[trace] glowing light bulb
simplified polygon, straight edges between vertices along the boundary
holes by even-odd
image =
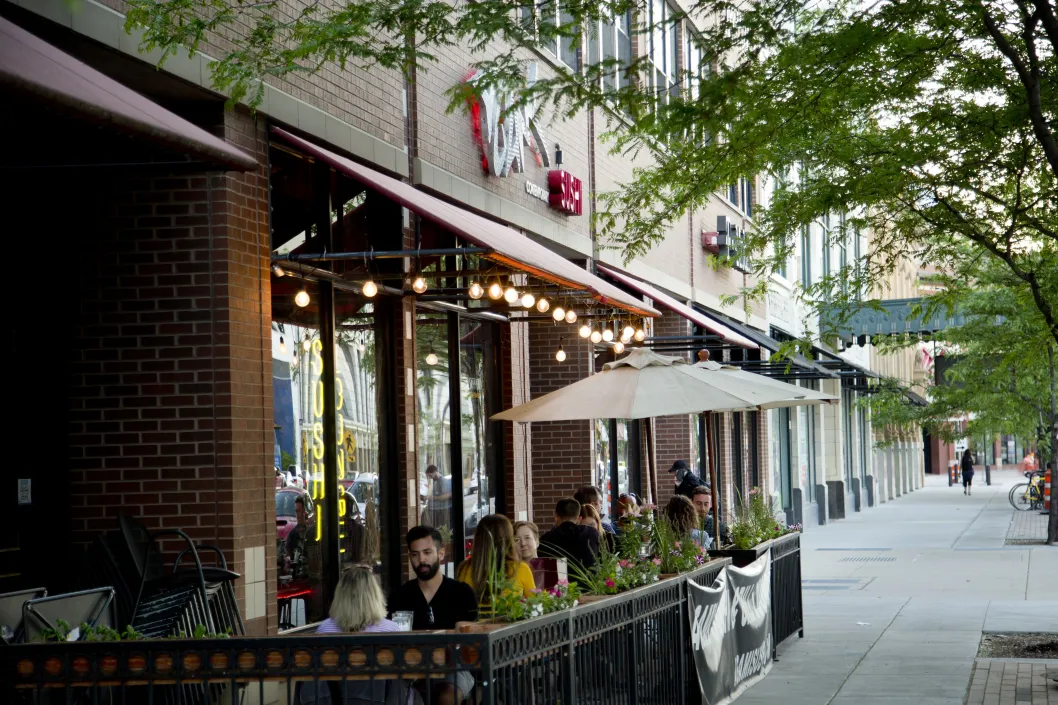
[[[358,348],[359,352],[361,353],[365,352],[367,346],[363,343],[359,343]]]
[[[369,298],[373,297],[377,294],[378,290],[377,285],[371,280],[369,280],[363,284],[362,288],[362,292],[364,296]]]
[[[609,328],[605,328],[602,332],[602,339],[606,342],[611,342],[614,337],[613,331]]]
[[[287,347],[285,343],[284,339],[281,335],[279,342],[279,350],[280,354],[287,354]]]
[[[425,360],[427,364],[432,366],[438,364],[438,358],[436,354],[432,351],[426,356]]]
[[[549,303],[546,299],[542,298],[537,301],[536,307],[539,312],[544,313],[548,311],[550,307]]]
[[[635,333],[635,329],[630,325],[626,325],[622,331],[622,339],[629,339],[633,337]]]
[[[518,300],[519,296],[517,290],[513,287],[509,286],[504,292],[504,296],[505,300],[509,303],[514,303]]]
[[[298,356],[295,354],[292,358],[291,363],[292,367],[296,368],[298,365]]]
[[[286,273],[282,267],[278,265],[273,265],[273,272],[277,278],[282,278]]]
[[[600,343],[602,339],[602,334],[596,330],[591,332],[590,338],[593,343],[596,344]]]
[[[484,289],[479,283],[475,281],[470,286],[468,292],[470,297],[475,300],[481,299],[484,294]]]
[[[623,332],[620,338],[620,342],[627,345],[631,340],[631,336],[626,336]]]
[[[614,352],[619,354],[625,351],[625,344],[619,341],[614,345]]]
[[[521,298],[521,305],[527,309],[531,308],[535,305],[536,301],[535,296],[530,293],[524,293]]]
[[[570,324],[574,324],[577,320],[577,316],[576,311],[570,310],[565,313],[565,321]]]
[[[307,291],[302,289],[295,295],[294,300],[296,305],[303,308],[309,305],[310,301],[310,297]]]
[[[494,283],[490,285],[488,292],[491,299],[497,300],[501,298],[504,292],[502,286],[498,282],[494,282]]]
[[[412,283],[412,290],[416,293],[420,294],[424,293],[427,289],[427,284],[424,278],[421,275],[416,277]]]
[[[564,320],[565,316],[565,311],[560,305],[553,310],[552,314],[554,321],[560,321]]]
[[[579,330],[579,334],[581,338],[588,338],[592,335],[592,331],[591,327],[584,323]]]
[[[642,329],[637,329],[634,334],[634,340],[641,342],[645,339],[646,335],[645,331]]]
[[[311,351],[311,338],[307,333],[302,343],[302,348],[306,353]]]
[[[558,350],[555,355],[556,360],[559,362],[564,362],[566,358],[566,354],[563,348],[561,346]]]

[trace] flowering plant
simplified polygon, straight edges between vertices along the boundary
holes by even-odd
[[[656,582],[659,578],[662,562],[660,558],[632,559],[622,559],[618,560],[616,583],[619,590],[627,590]]]
[[[665,516],[660,516],[655,519],[653,526],[655,556],[661,561],[660,570],[664,573],[670,573],[689,572],[705,564],[708,559],[707,554],[698,541],[688,535],[680,536],[672,522]]]
[[[801,530],[801,525],[786,526],[776,520],[776,510],[771,496],[766,499],[760,488],[755,487],[748,492],[748,502],[743,502],[736,511],[736,516],[730,528],[733,545],[739,549],[749,549],[771,539]]]
[[[538,617],[560,610],[577,606],[581,592],[576,584],[561,581],[549,589],[534,589],[528,597],[518,592],[506,591],[497,601],[495,612],[496,617],[511,622]]]

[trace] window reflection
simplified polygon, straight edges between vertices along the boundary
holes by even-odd
[[[603,507],[608,508],[613,506],[613,499],[611,485],[611,459],[612,447],[610,435],[610,420],[596,419],[594,423],[595,431],[595,447],[596,463],[594,483],[603,493]]]
[[[496,484],[494,475],[496,442],[494,424],[489,422],[490,397],[495,393],[491,383],[494,364],[494,340],[492,323],[463,319],[460,323],[460,386],[461,444],[463,483],[463,516],[467,545],[470,546],[473,532],[481,518],[496,511]]]
[[[451,421],[450,376],[447,314],[422,311],[417,314],[416,337],[417,341],[416,398],[418,413],[418,465],[420,476],[420,489],[421,523],[438,529],[445,538],[446,556],[445,573],[451,575],[455,564],[460,558],[452,549],[451,540],[453,532],[452,513],[453,486],[458,492],[459,482],[454,480],[451,465]]]

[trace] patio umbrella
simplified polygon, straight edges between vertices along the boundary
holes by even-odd
[[[601,372],[528,402],[494,415],[492,419],[522,422],[605,419],[639,419],[660,416],[765,409],[828,402],[837,398],[706,360],[694,366],[679,358],[662,356],[646,348],[633,348],[625,358],[605,364]],[[714,516],[716,512],[716,468],[710,461],[710,475],[714,497]],[[650,476],[657,485],[652,447],[648,453]],[[652,441],[648,425],[648,444]],[[713,526],[720,527],[716,516]]]

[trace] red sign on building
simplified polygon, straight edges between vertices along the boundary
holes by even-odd
[[[572,215],[582,215],[582,187],[581,180],[564,170],[551,170],[548,174],[549,198],[549,205],[556,209]]]

